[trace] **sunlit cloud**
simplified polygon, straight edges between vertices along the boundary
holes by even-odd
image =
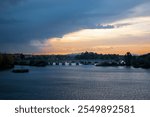
[[[150,14],[149,10],[150,12],[150,6],[149,8],[150,2],[146,2],[148,3],[144,3],[137,6],[129,10],[130,14],[127,14],[131,17],[144,16],[149,16]]]
[[[116,28],[102,29],[85,29],[75,32],[70,33],[65,35],[61,38],[52,38],[48,39],[43,42],[36,41],[34,42],[34,46],[38,46],[41,48],[41,52],[44,53],[56,54],[60,54],[77,53],[85,51],[91,51],[99,53],[109,53],[124,54],[128,51],[130,51],[133,53],[137,54],[141,54],[150,52],[150,37],[149,39],[150,31],[150,17],[139,17],[135,18],[131,18],[118,21],[108,24],[113,26]],[[103,25],[107,26],[107,24]]]

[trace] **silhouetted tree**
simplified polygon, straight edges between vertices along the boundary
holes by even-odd
[[[0,55],[0,66],[2,66],[2,64],[3,58],[1,54]]]
[[[7,54],[0,54],[0,68],[1,70],[11,68],[14,66],[14,59],[13,55]]]
[[[130,52],[127,52],[125,56],[126,67],[127,66],[131,66],[132,58],[132,56]]]
[[[23,54],[20,54],[20,58],[22,61],[25,57]]]

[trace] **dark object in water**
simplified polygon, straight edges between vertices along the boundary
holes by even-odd
[[[29,72],[29,69],[15,69],[13,70],[12,71],[12,72],[17,73],[25,73]]]

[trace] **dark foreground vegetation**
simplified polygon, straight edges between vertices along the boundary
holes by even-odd
[[[133,55],[129,52],[128,51],[125,55],[111,54],[99,54],[91,52],[83,52],[83,53],[75,55],[74,54],[70,55],[32,55],[14,54],[0,54],[0,70],[4,70],[9,69],[14,67],[14,65],[21,65],[38,66],[43,67],[47,65],[52,63],[53,62],[58,63],[56,62],[73,61],[80,61],[81,64],[85,64],[86,65],[83,61],[90,61],[97,60],[102,62],[97,63],[96,66],[132,66],[136,68],[150,68],[150,53],[144,55],[136,56],[138,55]],[[87,63],[90,64],[92,63]]]
[[[83,59],[100,59],[104,61],[96,65],[99,66],[132,66],[136,68],[150,68],[150,53],[138,56],[137,55],[133,55],[129,52],[128,51],[125,55],[111,54],[99,54],[91,52],[84,52],[86,53],[81,53],[81,54],[76,56],[76,59],[82,60]]]
[[[4,70],[9,69],[14,67],[14,60],[15,62],[14,57],[12,54],[0,54],[0,70]]]
[[[139,56],[131,56],[131,66],[135,67],[136,68],[150,68],[150,53],[148,54],[147,54]]]

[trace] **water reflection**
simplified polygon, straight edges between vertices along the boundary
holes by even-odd
[[[36,67],[26,67],[30,69],[30,73],[20,74],[15,74],[10,71],[6,71],[0,72],[0,99],[150,99],[150,70],[143,69],[139,69],[123,67],[97,67],[89,65],[85,66],[84,65],[80,66],[58,66]]]

